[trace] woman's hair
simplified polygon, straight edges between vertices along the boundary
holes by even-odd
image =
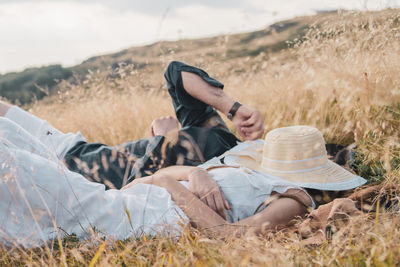
[[[354,189],[347,190],[341,191],[330,191],[314,189],[304,188],[307,192],[313,199],[317,207],[320,205],[322,205],[330,202],[337,198],[342,198],[347,197],[351,194],[353,193]]]

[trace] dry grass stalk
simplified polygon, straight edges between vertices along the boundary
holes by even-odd
[[[227,92],[239,100],[260,110],[264,116],[267,130],[286,125],[303,124],[315,126],[323,132],[327,141],[345,144],[356,142],[363,155],[359,162],[360,166],[369,166],[364,172],[370,180],[383,180],[398,187],[400,176],[399,164],[400,114],[400,15],[398,10],[386,10],[379,12],[342,12],[325,16],[311,28],[305,38],[295,43],[294,48],[275,54],[262,53],[254,58],[237,58],[214,61],[209,55],[202,58],[191,58],[190,53],[163,54],[158,60],[159,64],[137,71],[133,68],[121,70],[119,78],[110,79],[109,73],[90,73],[85,82],[76,85],[62,84],[60,96],[36,103],[31,109],[35,114],[48,120],[63,131],[80,131],[90,140],[114,145],[148,135],[148,126],[153,118],[174,113],[164,86],[162,70],[170,59],[180,59],[203,67],[225,83]],[[189,228],[177,240],[158,237],[143,237],[137,240],[123,242],[109,240],[98,260],[99,265],[194,265],[198,266],[219,265],[269,265],[273,266],[322,265],[348,266],[359,265],[400,265],[400,217],[387,211],[376,215],[371,214],[351,222],[347,227],[335,234],[330,242],[318,247],[302,247],[298,235],[291,233],[280,233],[261,238],[247,237],[225,241],[210,238]],[[64,262],[70,265],[86,265],[92,260],[102,243],[96,242],[77,242],[70,239],[63,242],[65,258],[55,243],[51,248],[23,249],[16,246],[11,249],[1,249],[0,265],[60,265]],[[220,49],[224,49],[229,46],[222,41]]]

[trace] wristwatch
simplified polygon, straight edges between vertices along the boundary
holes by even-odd
[[[241,106],[243,105],[239,102],[235,102],[229,111],[227,115],[227,116],[229,120],[232,120],[240,106]]]

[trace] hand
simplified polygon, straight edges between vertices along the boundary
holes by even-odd
[[[152,136],[159,135],[166,136],[167,133],[174,130],[178,130],[179,128],[179,123],[177,119],[171,116],[166,116],[168,117],[163,117],[153,120],[153,121],[150,127]]]
[[[210,176],[206,170],[197,169],[190,174],[189,175],[189,190],[208,206],[226,220],[226,214],[225,209],[230,209],[229,203],[227,201],[224,195],[214,180]]]
[[[253,140],[261,138],[264,132],[264,123],[263,118],[258,110],[242,105],[239,108],[233,118],[232,121],[236,127],[240,135],[246,140]]]

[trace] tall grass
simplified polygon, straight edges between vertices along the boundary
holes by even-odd
[[[399,161],[400,157],[400,14],[399,10],[385,10],[378,12],[340,12],[324,16],[311,25],[307,35],[291,44],[293,48],[274,54],[263,53],[253,58],[242,58],[215,60],[210,56],[195,57],[186,52],[161,55],[157,64],[138,70],[133,66],[121,68],[118,73],[102,72],[89,73],[84,82],[75,84],[61,83],[59,95],[37,103],[29,108],[33,113],[47,120],[63,131],[81,131],[88,140],[114,145],[149,135],[149,126],[153,118],[173,114],[173,109],[165,89],[162,72],[169,60],[178,59],[204,68],[215,77],[224,82],[227,93],[245,104],[258,108],[264,116],[267,130],[286,125],[306,124],[320,128],[327,141],[345,145],[355,142],[360,152],[357,162],[360,174],[371,181],[379,181],[397,186],[400,181]],[[56,248],[27,250],[16,247],[1,252],[0,264],[40,265],[45,264],[56,264],[87,265],[94,259],[101,265],[229,265],[288,265],[392,266],[400,264],[400,249],[399,217],[387,211],[352,221],[346,228],[335,234],[330,242],[318,247],[301,247],[297,234],[284,232],[261,238],[247,236],[241,239],[226,240],[210,239],[201,233],[187,230],[178,240],[144,237],[138,240],[107,242],[98,259],[94,257],[101,247],[100,243],[88,244],[65,239],[62,250]],[[228,47],[227,42],[220,45]]]

